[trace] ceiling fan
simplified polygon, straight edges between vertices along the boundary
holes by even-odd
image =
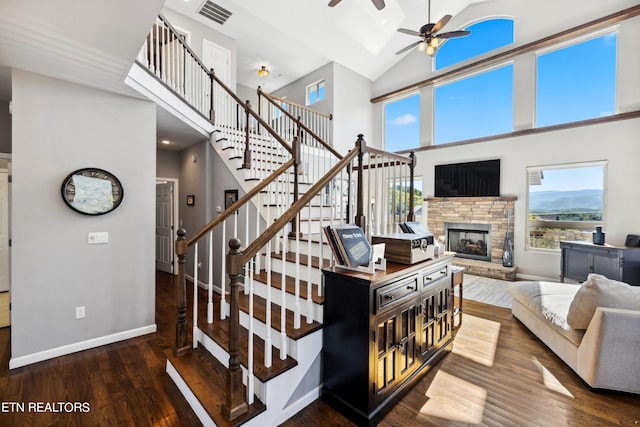
[[[416,31],[403,28],[400,28],[396,31],[406,34],[420,37],[421,40],[413,43],[396,52],[396,56],[416,47],[423,52],[424,49],[429,56],[434,56],[440,43],[440,39],[447,39],[467,36],[471,34],[471,31],[465,30],[454,31],[442,33],[438,33],[449,21],[453,17],[450,15],[445,15],[436,23],[428,23],[422,26],[419,31]],[[428,21],[431,21],[430,16],[430,0],[428,6]]]
[[[378,10],[382,10],[385,6],[384,0],[372,0],[372,2]],[[328,7],[333,7],[337,5],[342,0],[331,0],[328,5],[330,6]]]

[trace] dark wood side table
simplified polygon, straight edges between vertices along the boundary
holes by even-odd
[[[460,326],[462,322],[463,304],[463,291],[464,267],[452,266],[451,269],[451,293],[452,321],[454,329]],[[454,292],[456,286],[459,286],[459,302],[457,307],[455,304],[455,299]],[[458,322],[456,326],[455,320],[456,314],[458,317]]]

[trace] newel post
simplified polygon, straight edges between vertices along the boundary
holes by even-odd
[[[299,167],[301,163],[300,142],[299,134],[300,130],[299,127],[297,133],[294,137],[292,144],[293,153],[292,154],[294,161],[293,168],[294,166],[293,200],[292,204],[298,200],[299,194],[299,173],[301,172]],[[291,220],[291,231],[288,236],[295,237],[298,231],[297,226],[297,220],[299,213]]]
[[[175,356],[181,356],[190,352],[192,347],[188,343],[188,332],[186,315],[187,309],[185,266],[187,249],[186,232],[185,228],[180,228],[177,232],[178,237],[175,244],[175,248],[178,259],[178,275],[174,277],[174,286],[176,290],[177,312],[176,335],[176,342],[174,352]]]
[[[411,222],[415,221],[414,206],[414,171],[417,164],[417,159],[414,151],[411,151],[409,156],[411,159],[411,163],[409,164],[410,172],[410,183],[409,206],[409,211],[407,215],[407,221]]]
[[[226,380],[226,399],[221,409],[223,414],[228,420],[232,420],[242,415],[248,411],[248,407],[244,397],[244,393],[242,375],[239,359],[240,329],[239,314],[239,285],[240,277],[243,273],[242,254],[240,250],[241,243],[239,239],[234,238],[229,241],[230,250],[227,256],[227,269],[230,279],[230,305],[229,328],[229,361]]]
[[[251,167],[250,140],[250,134],[249,136],[250,126],[249,122],[250,116],[250,101],[246,99],[245,106],[245,143],[244,158],[242,167],[246,169],[250,169]]]
[[[364,205],[363,196],[364,185],[363,187],[364,166],[363,157],[366,150],[366,144],[362,134],[358,134],[358,139],[356,143],[358,151],[358,168],[357,183],[356,214],[354,220],[355,224],[362,228],[366,233],[366,219],[364,213]]]

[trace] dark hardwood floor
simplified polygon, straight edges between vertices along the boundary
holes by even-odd
[[[511,316],[510,310],[465,300],[465,313],[462,327],[456,338],[453,351],[421,379],[383,419],[382,426],[450,426],[457,425],[534,426],[640,426],[640,396],[611,393],[595,393],[589,390],[576,375]],[[157,333],[42,362],[14,370],[8,371],[10,328],[0,329],[0,426],[99,426],[194,426],[201,425],[165,372],[165,350],[172,347],[174,336],[174,288],[165,274],[158,274],[156,308]],[[349,426],[354,424],[319,400],[286,422],[283,426]],[[29,402],[54,405],[58,402],[88,402],[88,412],[27,412]],[[12,402],[25,404],[25,412],[8,411]]]

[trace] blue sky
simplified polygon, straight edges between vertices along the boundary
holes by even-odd
[[[536,83],[536,127],[540,127],[615,114],[616,70],[616,34],[610,33],[557,50],[538,55],[538,79]],[[433,132],[436,144],[511,132],[513,128],[513,66],[507,65],[502,67],[438,87],[434,91],[435,112]],[[435,59],[437,68],[442,68],[460,61],[511,43],[513,39],[513,22],[504,18],[477,23],[467,28],[472,31],[471,36],[447,40],[440,48]],[[420,145],[420,103],[419,94],[385,105],[385,148],[390,151],[406,150]]]

